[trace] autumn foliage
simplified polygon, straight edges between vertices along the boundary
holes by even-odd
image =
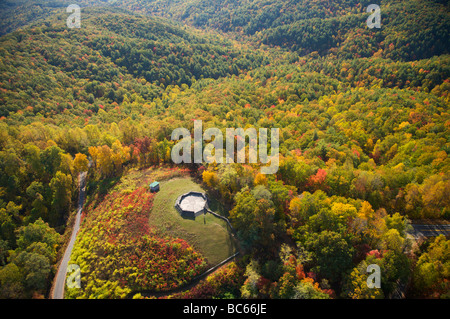
[[[72,289],[68,291],[67,298],[124,298],[129,293],[145,290],[162,291],[174,288],[186,283],[204,270],[205,263],[202,257],[185,241],[181,239],[157,236],[148,224],[148,217],[151,211],[154,194],[146,187],[138,187],[132,191],[112,192],[107,195],[96,205],[92,204],[85,209],[85,215],[70,262],[80,265],[82,274],[82,282],[83,290]]]

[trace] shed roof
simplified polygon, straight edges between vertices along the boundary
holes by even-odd
[[[159,185],[159,182],[155,182],[157,181],[154,182],[149,185],[151,187],[155,187]]]

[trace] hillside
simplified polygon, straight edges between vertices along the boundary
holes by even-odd
[[[364,23],[369,14],[365,10],[372,1],[357,1],[353,0],[339,1],[305,1],[279,0],[275,1],[259,0],[225,0],[215,1],[201,0],[179,1],[144,1],[140,0],[126,1],[115,1],[114,6],[130,9],[139,12],[155,14],[179,20],[200,28],[207,28],[249,36],[252,40],[273,46],[281,46],[297,52],[302,55],[315,51],[325,54],[331,52],[338,55],[350,57],[370,56],[381,49],[383,56],[397,60],[417,60],[447,53],[450,22],[448,9],[446,1],[411,1],[395,0],[379,1],[383,23],[381,30],[369,30]],[[358,52],[351,52],[356,48]]]
[[[159,19],[139,17],[114,11],[110,12],[92,9],[83,13],[84,28],[68,32],[63,14],[58,14],[42,26],[13,33],[2,38],[1,43],[3,105],[0,116],[6,116],[10,113],[30,107],[31,115],[56,116],[67,109],[72,116],[78,116],[83,112],[97,112],[100,104],[122,103],[126,93],[130,98],[146,102],[162,96],[161,85],[191,85],[193,81],[203,78],[216,78],[239,73],[265,63],[262,56],[246,51],[244,54],[230,42],[217,37],[187,31],[180,27]],[[25,95],[17,97],[20,90]]]
[[[410,249],[410,220],[450,220],[449,115],[450,95],[449,10],[447,1],[381,1],[382,28],[367,29],[367,1],[155,0],[82,1],[82,28],[67,29],[66,1],[1,2],[0,46],[0,297],[5,298],[46,297],[70,229],[68,222],[76,205],[78,172],[87,171],[92,204],[86,208],[85,225],[72,258],[100,284],[83,283],[83,291],[70,291],[69,297],[124,297],[130,290],[175,288],[231,253],[226,233],[215,233],[222,248],[217,250],[208,236],[211,219],[188,225],[170,218],[177,215],[150,214],[154,203],[161,208],[177,194],[162,192],[158,198],[144,192],[141,173],[152,167],[162,176],[171,169],[182,170],[212,197],[223,215],[230,218],[244,257],[219,273],[217,286],[207,282],[177,297],[294,298],[390,298],[401,284],[407,297],[437,298],[449,296],[447,237],[430,238]],[[173,168],[171,131],[180,127],[193,132],[195,120],[202,120],[203,129],[210,128],[279,128],[279,168],[276,174],[260,175],[261,163],[216,164],[212,163],[186,164]],[[366,267],[377,263],[383,270],[380,290],[366,289]],[[169,185],[181,192],[194,183],[184,179]],[[177,253],[165,255],[164,245],[181,247]],[[111,233],[108,238],[99,238],[93,229]],[[135,216],[137,220],[114,219],[121,214]],[[157,273],[154,266],[158,261],[168,272]],[[113,240],[115,235],[126,239],[123,247]],[[120,264],[124,273],[114,272],[112,264]],[[134,208],[120,206],[133,201]],[[100,254],[99,246],[109,250]],[[181,265],[176,275],[171,271]]]

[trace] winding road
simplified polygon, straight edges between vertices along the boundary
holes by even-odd
[[[86,178],[87,172],[83,172],[79,174],[79,182],[80,188],[77,211],[74,223],[70,240],[67,246],[62,259],[59,266],[54,280],[54,284],[51,295],[51,299],[64,299],[64,290],[68,265],[72,251],[80,225],[81,214],[83,206],[85,200],[86,182]]]

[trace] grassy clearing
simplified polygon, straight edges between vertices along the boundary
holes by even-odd
[[[210,214],[198,217],[194,220],[185,219],[181,217],[174,207],[177,197],[184,193],[191,191],[204,191],[199,184],[195,183],[190,177],[179,177],[164,181],[160,181],[160,191],[156,194],[149,219],[150,226],[162,235],[168,235],[184,239],[197,249],[207,260],[209,264],[214,265],[225,259],[234,253],[236,248],[234,240],[228,231],[226,223]],[[216,208],[218,203],[214,203]]]
[[[235,242],[229,231],[225,222],[209,214],[197,217],[195,221],[182,218],[174,207],[177,197],[184,193],[191,191],[205,191],[189,175],[187,171],[175,168],[161,167],[152,167],[144,169],[131,169],[118,178],[104,180],[90,185],[90,195],[87,199],[87,206],[94,207],[102,203],[104,195],[115,192],[129,194],[139,187],[145,187],[154,181],[159,181],[161,189],[154,197],[153,206],[149,213],[149,224],[155,232],[161,236],[167,235],[184,239],[205,257],[211,267],[235,253],[236,249]],[[219,201],[210,198],[210,208],[216,213],[226,216],[226,211]]]
[[[106,178],[99,180],[87,180],[87,191],[86,206],[91,204],[95,206],[101,203],[105,195],[115,192],[126,193],[130,193],[139,187],[145,187],[155,180],[161,181],[166,180],[180,176],[185,176],[189,173],[185,170],[173,168],[153,166],[148,168],[143,169],[133,168],[128,170],[121,176]]]

